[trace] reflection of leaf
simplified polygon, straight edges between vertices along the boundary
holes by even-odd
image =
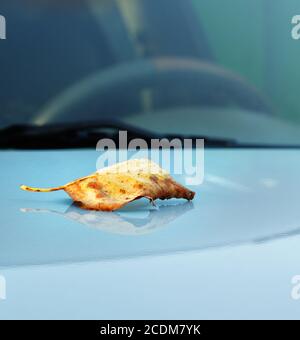
[[[112,233],[127,235],[143,235],[154,231],[169,223],[193,208],[192,201],[174,205],[161,205],[156,209],[146,210],[146,216],[142,217],[138,217],[138,210],[132,211],[129,210],[110,213],[95,211],[88,211],[80,209],[74,204],[73,204],[64,212],[54,210],[25,208],[20,210],[24,212],[45,213],[57,214],[72,220],[93,228]]]

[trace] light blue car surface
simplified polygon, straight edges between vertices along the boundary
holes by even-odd
[[[297,292],[297,277],[300,273],[299,257],[300,239],[299,179],[300,155],[297,150],[209,149],[205,151],[205,175],[203,184],[191,187],[197,194],[192,202],[174,200],[157,202],[157,207],[153,207],[145,200],[136,201],[118,212],[90,212],[78,209],[64,192],[39,194],[25,192],[18,189],[21,184],[46,187],[60,185],[95,171],[97,152],[88,150],[56,151],[1,151],[0,208],[1,213],[0,234],[0,319],[88,319],[252,319],[262,318],[298,319],[300,314],[300,303]]]

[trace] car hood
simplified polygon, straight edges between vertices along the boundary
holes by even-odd
[[[158,203],[158,208],[154,208],[146,201],[137,201],[121,211],[113,213],[90,212],[78,210],[64,192],[44,194],[23,192],[19,188],[20,184],[43,186],[59,185],[94,171],[98,152],[85,150],[63,151],[24,152],[10,151],[0,153],[1,171],[0,185],[1,191],[0,256],[0,319],[172,319],[298,319],[300,310],[296,283],[299,272],[300,223],[299,194],[300,189],[299,178],[300,156],[298,150],[208,149],[205,153],[205,173],[203,185],[190,187],[197,192],[192,203],[173,200]],[[1,300],[4,296],[3,285],[6,281],[6,300]]]
[[[76,207],[64,192],[50,193],[30,193],[19,190],[20,183],[35,186],[57,186],[86,175],[94,171],[98,154],[94,151],[46,151],[0,152],[2,175],[0,180],[1,196],[0,208],[1,212],[0,266],[12,266],[74,262],[143,256],[205,249],[213,247],[219,248],[243,244],[255,244],[300,234],[299,183],[299,173],[300,157],[297,150],[238,150],[221,149],[205,151],[205,172],[204,183],[190,188],[196,192],[196,198],[191,202],[172,200],[158,203],[158,207],[152,207],[146,200],[136,201],[123,209],[114,213],[85,211]]]

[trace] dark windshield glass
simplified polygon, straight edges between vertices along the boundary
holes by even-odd
[[[225,8],[223,0],[78,0],[71,1],[21,0],[2,0],[0,4],[0,15],[6,19],[6,39],[0,39],[0,126],[22,123],[46,124],[55,122],[90,121],[112,118],[159,132],[203,134],[210,136],[233,138],[247,142],[300,144],[300,104],[298,92],[300,45],[297,33],[297,14],[300,14],[299,2],[295,0],[278,1],[266,0],[227,0]]]

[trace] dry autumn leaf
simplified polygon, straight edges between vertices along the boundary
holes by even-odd
[[[46,189],[21,186],[22,190],[37,192],[49,192],[63,190],[82,208],[90,210],[113,211],[118,209],[130,202],[143,197],[147,198],[152,202],[157,199],[183,198],[189,200],[194,198],[195,193],[178,183],[165,171],[156,164],[147,159],[138,159],[124,162],[108,167],[102,169],[88,176],[81,178],[62,186]]]

